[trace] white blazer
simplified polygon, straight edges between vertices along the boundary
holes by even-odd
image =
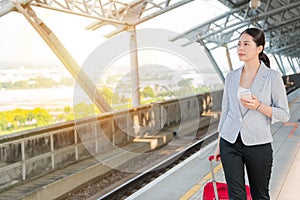
[[[288,121],[290,116],[286,92],[282,78],[280,73],[265,66],[265,65],[261,60],[261,64],[256,76],[250,89],[251,93],[257,97],[262,103],[272,107],[272,117],[270,118],[256,110],[251,110],[247,109],[242,114],[239,103],[238,94],[237,96],[242,71],[243,67],[239,68],[228,73],[226,77],[223,95],[222,106],[222,113],[219,124],[218,129],[220,137],[231,143],[235,142],[240,131],[242,140],[245,145],[255,145],[268,143],[273,141],[271,130],[271,124],[278,122],[284,122]]]

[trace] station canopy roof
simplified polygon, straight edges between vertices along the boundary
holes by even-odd
[[[174,41],[181,38],[185,38],[189,39],[189,42],[184,44],[185,45],[195,42],[199,42],[207,47],[210,51],[221,46],[226,45],[230,48],[236,47],[238,38],[240,34],[245,28],[252,27],[256,27],[262,29],[265,33],[267,41],[265,49],[267,53],[293,58],[299,59],[300,51],[300,0],[233,0],[220,0],[219,1],[231,9],[222,15],[212,19],[209,21],[198,25],[179,35],[172,39]]]
[[[238,37],[242,30],[250,26],[258,27],[264,31],[267,38],[267,42],[265,50],[268,53],[299,59],[300,51],[300,0],[217,0],[227,6],[230,10],[224,14],[196,26],[172,39],[174,41],[181,38],[188,38],[189,42],[184,45],[195,42],[199,42],[210,50],[225,45],[230,48],[234,48],[237,44]],[[98,21],[88,27],[90,29],[96,29],[107,24],[111,24],[117,27],[115,31],[107,35],[107,38],[124,31],[149,19],[196,0],[101,0],[97,1],[83,0],[72,0],[68,1],[60,0],[45,1],[37,0],[22,0],[14,2],[10,0],[0,0],[0,16],[4,15],[9,12],[16,9],[14,3],[19,2],[23,5],[31,5],[93,18]]]

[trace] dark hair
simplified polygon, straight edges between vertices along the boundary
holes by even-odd
[[[260,52],[259,56],[259,60],[263,61],[266,66],[270,68],[270,61],[267,55],[263,52],[265,45],[265,36],[263,31],[259,29],[255,28],[249,28],[245,30],[240,34],[240,36],[245,33],[249,35],[253,38],[253,40],[256,44],[257,47],[261,45],[263,46],[263,50]]]

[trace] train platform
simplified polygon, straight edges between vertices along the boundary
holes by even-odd
[[[300,113],[300,88],[288,95],[291,117],[288,123],[277,123],[273,125],[272,132],[274,140],[273,144],[274,158],[271,180],[270,181],[270,194],[272,200],[292,200],[299,199],[300,193],[299,187],[300,181],[300,128],[298,128]],[[127,198],[127,200],[150,200],[154,199],[161,200],[173,200],[177,199],[182,200],[201,200],[205,183],[211,180],[211,176],[208,158],[209,155],[213,154],[216,145],[216,141],[206,146],[183,162],[176,166],[160,177],[145,186]],[[213,161],[217,181],[225,181],[221,163]]]

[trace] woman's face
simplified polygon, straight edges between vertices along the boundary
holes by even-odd
[[[259,54],[262,50],[262,46],[257,47],[255,42],[253,40],[252,36],[251,36],[246,33],[245,33],[240,36],[237,49],[238,56],[240,61],[248,62],[250,61],[254,61],[259,59]]]

